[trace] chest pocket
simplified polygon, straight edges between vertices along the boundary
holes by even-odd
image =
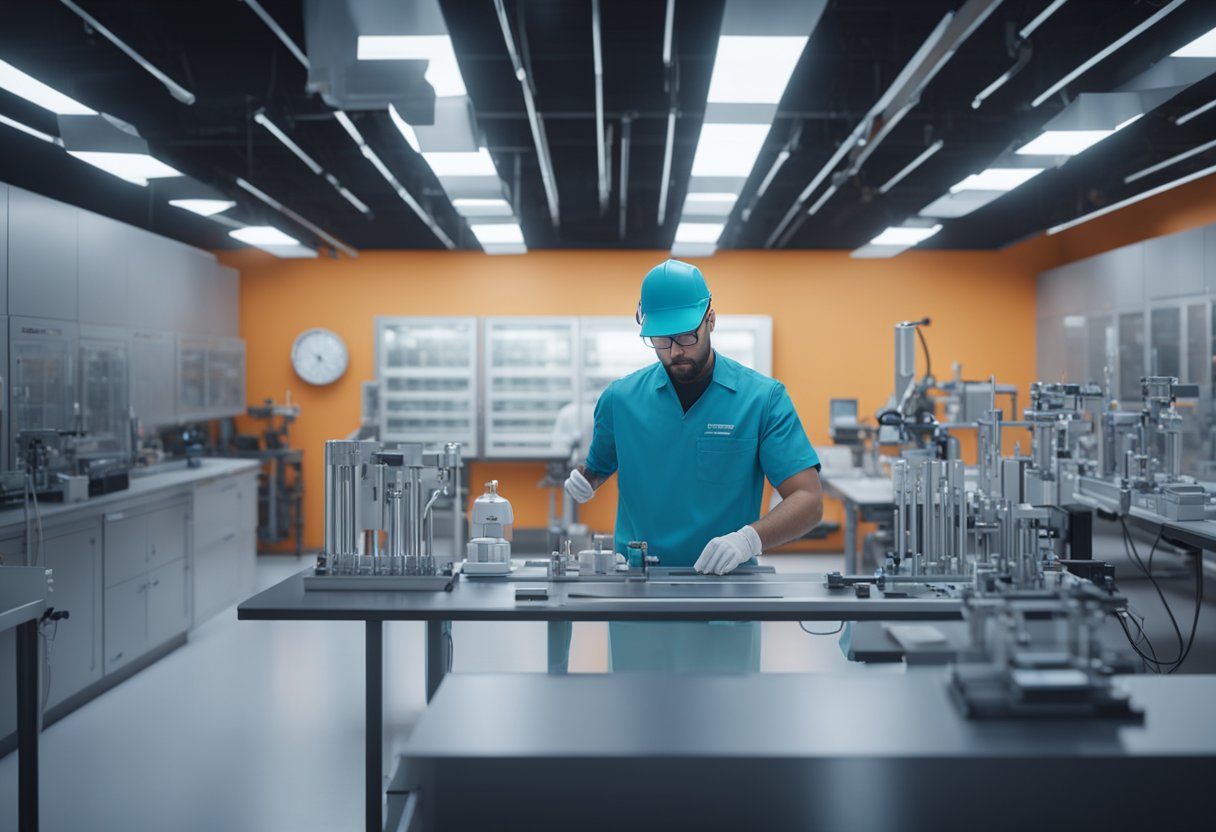
[[[697,440],[696,467],[697,479],[705,482],[718,483],[726,483],[735,482],[750,475],[756,463],[757,442],[752,439],[704,438]]]

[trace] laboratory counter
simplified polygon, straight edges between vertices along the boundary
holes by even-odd
[[[1145,714],[1143,721],[1107,719],[970,720],[962,716],[949,695],[945,670],[925,668],[900,673],[703,675],[699,674],[457,675],[448,678],[411,733],[389,792],[389,826],[419,830],[489,827],[533,829],[724,828],[751,829],[1021,829],[1134,828],[1177,828],[1210,814],[1210,797],[1203,786],[1216,774],[1216,722],[1205,716],[1216,693],[1216,676],[1117,678]],[[414,824],[393,824],[405,813]]]

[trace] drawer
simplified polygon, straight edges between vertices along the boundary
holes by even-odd
[[[104,660],[104,673],[109,674],[142,655],[147,648],[147,595],[149,584],[146,574],[106,589],[104,597],[104,633],[103,638]]]
[[[155,647],[186,631],[190,624],[190,593],[186,578],[186,560],[179,559],[148,571],[148,647]]]
[[[104,586],[111,587],[143,574],[147,568],[147,515],[122,512],[111,512],[104,516]]]
[[[177,505],[152,512],[147,515],[148,561],[149,568],[154,568],[184,558],[187,552],[189,528],[189,511],[185,505]]]
[[[198,485],[194,494],[194,525],[193,539],[195,552],[217,542],[239,526],[242,521],[242,506],[245,501],[240,478],[230,477]]]
[[[238,551],[239,532],[230,531],[218,541],[206,547],[194,550],[192,571],[193,591],[193,622],[196,626],[237,601],[241,593],[240,587],[243,578]]]

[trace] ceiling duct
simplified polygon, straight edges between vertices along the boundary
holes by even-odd
[[[428,64],[427,60],[390,60],[360,61],[357,54],[359,35],[381,35],[399,32],[415,34],[446,31],[436,3],[384,3],[379,0],[307,0],[304,4],[305,44],[309,63],[307,89],[311,93],[318,93],[330,107],[347,111],[383,110],[391,104],[410,124],[429,125],[435,120],[435,90],[424,77]]]

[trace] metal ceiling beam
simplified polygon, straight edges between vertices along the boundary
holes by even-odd
[[[196,100],[196,96],[171,78],[123,41],[95,18],[71,0],[59,0],[62,4],[83,20],[87,25],[107,39],[143,69],[163,84],[173,98],[184,104],[193,105]]]
[[[310,69],[310,62],[305,54],[276,21],[261,5],[257,0],[241,0],[256,14],[293,55],[306,69]]]
[[[351,257],[358,257],[358,251],[322,229],[318,226],[256,187],[246,180],[238,177],[235,184],[267,205],[313,233],[337,249]]]
[[[600,7],[599,0],[592,0],[592,35],[596,112],[596,131],[598,194],[601,214],[607,211],[609,198],[609,187],[606,168],[608,164],[605,136],[602,41]]]
[[[541,118],[536,108],[529,78],[520,58],[506,12],[503,0],[493,0],[497,15],[511,62],[517,79],[520,83],[530,126],[534,141],[551,221],[554,228],[558,227],[560,219],[558,195],[550,153]]]

